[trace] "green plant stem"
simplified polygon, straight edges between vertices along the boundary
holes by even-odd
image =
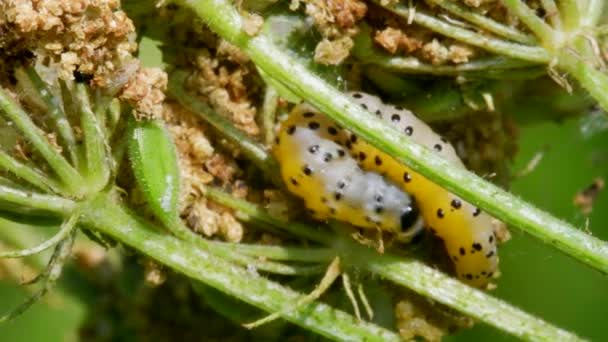
[[[11,173],[41,190],[58,193],[62,193],[61,186],[54,181],[50,177],[39,170],[22,163],[18,161],[3,151],[0,150],[0,168]]]
[[[251,220],[272,225],[297,236],[326,245],[329,245],[333,239],[333,235],[327,232],[315,229],[306,225],[284,221],[269,215],[267,212],[255,205],[243,200],[235,198],[221,190],[210,187],[206,187],[203,191],[208,198],[220,204],[237,210],[237,216],[243,220]]]
[[[0,323],[12,320],[22,314],[30,307],[41,299],[53,286],[62,273],[63,267],[70,258],[72,248],[75,237],[75,231],[72,230],[71,234],[57,244],[45,270],[37,277],[28,283],[32,283],[39,280],[43,281],[42,288],[30,297],[24,302],[16,308],[4,316],[0,317]]]
[[[566,49],[562,50],[558,58],[558,64],[561,69],[567,72],[579,82],[582,87],[588,91],[593,98],[597,100],[600,106],[606,111],[608,111],[608,75],[592,65],[592,61],[596,58],[588,44],[589,44],[583,37],[579,37],[575,43],[576,51],[579,55],[577,56]]]
[[[228,250],[247,255],[254,256],[262,256],[270,259],[277,260],[301,261],[312,262],[329,262],[336,256],[336,252],[330,248],[306,247],[291,247],[279,246],[257,245],[252,245],[240,243],[211,242],[212,244],[224,246]]]
[[[580,1],[572,0],[561,0],[558,2],[564,29],[568,31],[573,31],[579,28],[581,21],[581,12],[578,5]]]
[[[0,252],[0,258],[18,258],[33,255],[41,252],[55,245],[66,238],[69,234],[73,231],[79,217],[77,213],[75,213],[70,216],[70,218],[61,225],[60,229],[54,236],[47,240],[36,246],[16,251]]]
[[[393,282],[406,286],[420,294],[434,299],[508,333],[527,341],[582,341],[575,335],[551,325],[544,321],[520,310],[499,299],[489,296],[484,292],[464,285],[458,281],[416,260],[402,258],[387,254],[380,257],[374,251],[354,243],[349,243],[347,252],[357,260],[358,265],[364,265],[367,269],[380,276]]]
[[[476,27],[494,33],[499,36],[518,42],[526,44],[535,44],[535,38],[521,32],[513,27],[507,26],[479,13],[472,11],[468,8],[458,4],[458,3],[447,0],[429,0],[429,2],[438,6],[453,14],[466,20],[476,25]]]
[[[82,83],[75,83],[73,92],[76,104],[80,113],[80,123],[83,133],[86,158],[87,172],[87,191],[94,192],[101,190],[107,184],[110,174],[109,162],[107,152],[110,149],[105,146],[105,135],[98,123],[96,114],[92,110],[86,85]]]
[[[498,54],[533,62],[546,63],[550,60],[550,56],[545,49],[538,47],[533,47],[501,40],[487,35],[478,33],[450,24],[420,10],[411,8],[405,5],[399,4],[384,6],[388,10],[406,19],[412,16],[415,23],[446,36]],[[540,23],[534,22],[536,28],[538,26],[543,27]],[[378,0],[373,1],[381,5]],[[505,0],[513,2],[518,0]],[[537,31],[532,30],[535,34]]]
[[[516,16],[538,37],[543,45],[548,46],[556,46],[555,42],[556,38],[553,30],[550,26],[537,16],[535,12],[528,7],[526,3],[520,0],[504,0],[504,3],[511,13]]]
[[[265,142],[267,146],[271,146],[274,142],[275,133],[276,115],[278,105],[279,95],[277,91],[271,86],[267,85],[265,90],[264,99],[262,110],[262,125],[264,129],[264,134]]]
[[[170,94],[181,104],[187,108],[221,132],[227,138],[239,145],[245,156],[269,175],[278,175],[278,167],[272,157],[267,153],[265,149],[258,144],[254,142],[245,134],[241,131],[235,128],[230,121],[218,114],[206,104],[193,96],[188,95],[183,88],[187,73],[180,71],[174,71],[170,76],[168,89]],[[277,184],[282,184],[281,180],[273,176],[272,179]]]
[[[49,142],[45,135],[32,121],[27,113],[16,103],[11,98],[4,90],[0,88],[0,108],[34,147],[47,162],[53,170],[62,181],[67,191],[74,194],[79,194],[84,182],[78,173]]]
[[[372,54],[367,58],[361,59],[366,63],[374,64],[398,72],[417,73],[430,75],[447,76],[467,75],[468,76],[487,78],[507,78],[512,79],[520,76],[530,78],[535,78],[547,72],[544,69],[539,67],[537,72],[529,72],[535,66],[529,62],[501,57],[482,58],[476,59],[470,62],[457,65],[443,65],[435,66],[421,62],[416,57],[396,57],[376,54]]]
[[[540,2],[545,11],[548,22],[551,24],[556,31],[561,31],[562,25],[560,16],[559,11],[556,4],[554,0],[540,0]]]
[[[17,249],[23,249],[35,244],[46,237],[46,232],[49,230],[56,229],[58,225],[55,221],[37,222],[26,223],[22,222],[16,222],[6,217],[0,216],[0,240],[5,245]],[[42,270],[47,263],[48,259],[43,253],[32,255],[24,259],[30,266],[37,270]]]
[[[268,312],[280,312],[302,297],[302,295],[281,285],[228,262],[189,243],[178,239],[165,233],[157,227],[153,227],[138,219],[112,200],[112,195],[102,194],[89,203],[87,208],[83,211],[82,222],[85,226],[106,234],[169,267],[194,279],[199,280],[228,294]],[[318,302],[302,305],[299,309],[281,312],[283,318],[329,338],[337,340],[346,340],[365,339],[369,341],[399,341],[399,337],[394,333],[366,322],[359,322],[351,315]]]
[[[41,211],[54,213],[66,217],[72,213],[76,206],[76,203],[70,200],[61,197],[36,193],[29,191],[25,191],[5,186],[0,186],[0,207],[3,202],[12,205],[11,211],[24,212]]]
[[[471,173],[445,160],[428,148],[418,144],[360,107],[343,94],[309,71],[282,51],[265,36],[248,37],[241,29],[241,18],[231,5],[225,0],[192,0],[186,2],[209,26],[221,36],[242,49],[261,68],[271,77],[281,82],[297,95],[307,99],[311,104],[363,139],[442,186],[480,207],[485,209],[491,214],[507,223],[520,228],[582,262],[604,273],[608,273],[608,244],[581,231]]]
[[[47,112],[57,130],[59,137],[63,140],[64,145],[73,164],[77,165],[78,160],[76,142],[73,130],[68,120],[59,103],[59,99],[52,94],[44,82],[37,73],[34,68],[27,68],[26,72],[33,86],[46,105],[48,112]]]
[[[366,270],[398,284],[405,286],[421,294],[467,314],[506,332],[525,339],[535,341],[566,341],[579,340],[576,336],[553,326],[479,290],[470,287],[417,260],[395,256],[388,253],[381,254],[356,242],[346,234],[335,234],[332,239],[331,246],[325,257],[331,258],[338,254],[342,263],[359,270]],[[237,200],[227,205],[234,209],[240,210],[243,206]],[[258,219],[258,216],[269,215],[263,211],[250,214],[253,219]],[[283,223],[276,221],[277,227],[282,228]],[[296,252],[304,254],[304,250]],[[286,257],[292,255],[285,253]]]
[[[258,259],[256,255],[252,256],[241,253],[229,247],[229,244],[215,243],[197,235],[180,222],[176,221],[169,229],[172,234],[182,240],[190,243],[212,253],[217,256],[249,268],[277,274],[288,275],[311,275],[323,272],[324,267],[317,265],[288,265],[272,261],[262,260]]]
[[[599,21],[603,13],[604,0],[588,0],[586,10],[582,16],[581,21],[581,25],[588,27],[595,27]]]

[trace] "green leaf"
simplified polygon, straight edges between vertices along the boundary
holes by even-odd
[[[129,135],[128,148],[129,157],[137,183],[150,209],[161,222],[168,227],[179,224],[180,220],[178,213],[178,203],[180,187],[179,182],[179,172],[176,149],[170,136],[161,122],[155,121],[132,122],[132,128]]]

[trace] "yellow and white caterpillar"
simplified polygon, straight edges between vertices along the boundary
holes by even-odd
[[[290,191],[302,198],[318,219],[335,218],[363,228],[376,228],[410,237],[417,233],[422,225],[443,241],[459,278],[472,285],[483,287],[496,272],[498,267],[495,236],[491,217],[479,209],[395,160],[349,132],[340,128],[325,116],[306,105],[297,105],[287,120],[282,123],[273,152],[280,164],[282,176]],[[378,97],[355,91],[351,96],[364,108],[382,118],[419,143],[430,147],[455,164],[464,167],[452,146],[409,111],[400,107],[384,104]],[[418,210],[425,223],[418,217]],[[383,201],[381,206],[378,197]]]

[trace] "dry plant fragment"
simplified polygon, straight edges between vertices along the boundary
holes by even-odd
[[[0,25],[7,33],[0,39],[3,50],[2,55],[22,54],[22,51],[31,51],[37,59],[51,65],[56,65],[58,76],[64,79],[72,79],[74,71],[93,76],[93,86],[104,87],[120,72],[125,63],[132,59],[131,55],[136,49],[134,26],[132,22],[119,7],[119,1],[87,0],[68,1],[58,0],[46,0],[34,1],[16,0],[0,2]],[[1,56],[3,61],[7,56]]]
[[[593,209],[593,203],[597,197],[605,187],[605,182],[603,178],[598,177],[586,188],[580,191],[575,195],[574,200],[574,205],[580,208],[583,214],[587,215],[591,213]]]
[[[353,40],[349,37],[342,37],[335,40],[331,41],[325,38],[316,46],[314,58],[315,62],[320,64],[333,65],[337,65],[343,62],[349,55],[352,48],[354,44]]]
[[[162,105],[165,98],[164,92],[167,86],[167,76],[165,72],[158,68],[141,68],[126,84],[120,96],[120,99],[130,103],[134,108],[134,113],[137,118],[144,119],[156,119],[161,117],[163,108]]]
[[[401,30],[391,27],[387,27],[385,30],[377,31],[374,37],[374,41],[383,47],[387,51],[392,54],[398,53],[396,51],[402,50],[408,53],[410,53],[419,49],[423,46],[423,42],[415,37],[409,37],[406,33]]]

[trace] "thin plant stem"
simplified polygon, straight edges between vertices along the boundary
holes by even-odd
[[[332,251],[338,254],[346,267],[352,267],[360,270],[364,269],[400,285],[410,288],[419,293],[478,319],[499,329],[528,340],[537,341],[566,341],[579,340],[577,336],[555,327],[479,290],[470,287],[415,259],[394,256],[388,253],[381,254],[376,251],[358,243],[345,234],[335,234],[332,239]],[[232,202],[226,206],[238,210],[243,206],[236,202]],[[268,214],[261,211],[251,214],[252,219]],[[282,222],[275,222],[281,228]]]
[[[409,73],[416,73],[443,76],[455,76],[464,74],[468,76],[477,76],[485,78],[507,78],[512,79],[518,76],[516,73],[520,73],[525,77],[534,78],[546,73],[545,69],[541,67],[535,67],[535,64],[529,62],[507,58],[500,56],[476,59],[470,62],[457,65],[443,65],[435,66],[421,62],[418,58],[412,57],[397,57],[373,53],[361,59],[364,63],[374,64],[396,72]],[[530,68],[537,68],[539,72],[530,72]]]
[[[504,0],[505,6],[535,34],[540,40],[542,45],[549,46],[556,46],[556,38],[555,33],[551,27],[536,15],[536,13],[526,5],[526,3],[520,0]]]
[[[88,184],[89,191],[95,191],[104,187],[109,179],[110,171],[110,167],[107,152],[110,148],[106,148],[104,134],[98,123],[96,114],[92,111],[86,84],[76,83],[74,86],[74,96],[80,115],[80,122],[83,133],[86,159]]]
[[[554,0],[539,0],[546,13],[546,17],[548,21],[553,27],[557,31],[561,31],[562,26],[560,14],[556,4]]]
[[[294,247],[278,246],[256,245],[237,243],[214,242],[210,242],[211,244],[224,246],[224,248],[246,255],[265,257],[269,259],[278,260],[317,262],[327,262],[337,255],[331,248],[311,247]]]
[[[563,28],[568,31],[574,31],[580,27],[581,19],[581,10],[579,7],[579,1],[573,0],[560,0],[558,3],[563,24]]]
[[[42,194],[21,190],[6,186],[0,185],[0,205],[3,203],[10,204],[9,211],[25,212],[38,211],[52,212],[64,217],[70,215],[76,206],[76,203],[68,199],[56,196]]]
[[[279,95],[277,91],[271,86],[267,84],[264,95],[264,100],[262,108],[262,125],[264,129],[264,136],[266,145],[271,146],[274,142],[275,135],[276,113],[278,105]]]
[[[596,26],[600,19],[603,13],[604,1],[602,0],[588,0],[586,10],[582,16],[581,21],[581,25],[588,27],[592,27]]]
[[[0,168],[13,174],[17,177],[41,190],[58,193],[62,193],[61,185],[56,182],[41,171],[18,161],[14,158],[3,151],[0,150]]]
[[[30,297],[23,303],[15,309],[0,318],[0,323],[12,320],[20,315],[37,302],[51,289],[61,275],[63,267],[67,261],[68,261],[75,237],[75,231],[72,230],[71,234],[57,244],[53,254],[46,268],[35,280],[43,280],[43,284],[41,289]]]
[[[20,250],[16,251],[0,252],[0,258],[18,258],[33,255],[41,252],[55,245],[66,238],[74,229],[78,220],[79,216],[77,211],[76,211],[61,225],[60,229],[54,236],[38,245],[33,247]]]
[[[26,72],[32,84],[37,92],[44,102],[48,110],[48,113],[58,133],[59,137],[63,140],[64,146],[67,150],[69,158],[74,165],[77,165],[78,160],[76,140],[70,123],[60,105],[58,98],[52,94],[48,87],[40,77],[34,68],[27,68]]]
[[[261,260],[249,255],[239,253],[225,244],[214,243],[197,235],[180,222],[176,222],[168,228],[174,235],[185,241],[187,241],[208,251],[217,256],[244,266],[250,269],[260,270],[283,275],[309,275],[321,273],[324,268],[317,265],[288,265],[273,261]]]
[[[442,8],[449,12],[474,24],[479,28],[493,33],[497,35],[520,43],[529,44],[534,44],[536,40],[532,36],[525,34],[514,28],[503,24],[479,13],[471,11],[470,9],[449,0],[429,0],[429,2]]]
[[[58,228],[59,222],[53,220],[41,222],[17,222],[5,216],[0,216],[0,240],[5,245],[17,249],[23,249],[35,244],[45,237],[46,231]],[[48,257],[45,257],[44,253],[40,253],[29,256],[23,260],[36,270],[42,270],[48,262]]]
[[[450,24],[420,10],[400,4],[385,6],[386,9],[406,19],[411,17],[416,24],[422,26],[451,38],[479,47],[488,51],[507,56],[532,62],[542,63],[546,63],[550,60],[550,56],[546,50],[540,47],[535,47],[509,42],[478,33]],[[505,0],[508,1],[520,1],[518,0]]]
[[[608,273],[608,244],[562,221],[475,175],[445,160],[430,149],[416,143],[353,102],[349,98],[315,75],[280,49],[269,39],[263,36],[249,37],[241,30],[242,18],[226,0],[192,0],[187,2],[209,26],[221,36],[242,49],[261,68],[271,77],[280,82],[297,95],[308,100],[311,104],[363,139],[442,186],[489,212],[497,218],[513,226],[518,227],[597,270]]]
[[[202,190],[206,196],[219,204],[227,206],[236,210],[239,217],[244,220],[252,220],[272,225],[297,236],[314,241],[318,242],[325,245],[329,245],[333,239],[332,234],[302,224],[287,222],[272,216],[258,206],[243,200],[235,198],[221,190],[211,187],[207,187]]]
[[[434,299],[448,306],[458,310],[512,335],[528,341],[583,341],[578,336],[558,328],[499,299],[490,296],[484,292],[470,287],[418,261],[386,254],[381,258],[376,256],[373,251],[354,243],[349,246],[350,255],[362,259],[358,263],[365,264],[367,269],[380,276],[395,283],[405,286],[420,294]]]
[[[281,312],[282,318],[329,338],[337,340],[349,340],[364,339],[370,341],[400,341],[399,336],[395,333],[366,322],[359,322],[351,315],[319,302],[306,303],[294,310],[282,311],[288,308],[303,295],[238,266],[224,260],[196,246],[165,233],[157,227],[151,226],[134,216],[114,202],[111,195],[102,194],[90,202],[88,207],[83,211],[82,222],[85,226],[108,235],[184,275],[203,282],[208,285],[268,312]]]
[[[62,181],[67,191],[73,194],[79,195],[84,181],[78,173],[57,150],[53,147],[45,136],[44,132],[37,127],[26,112],[16,103],[11,98],[4,90],[0,88],[0,108],[5,114],[15,125],[46,161],[53,170]]]

